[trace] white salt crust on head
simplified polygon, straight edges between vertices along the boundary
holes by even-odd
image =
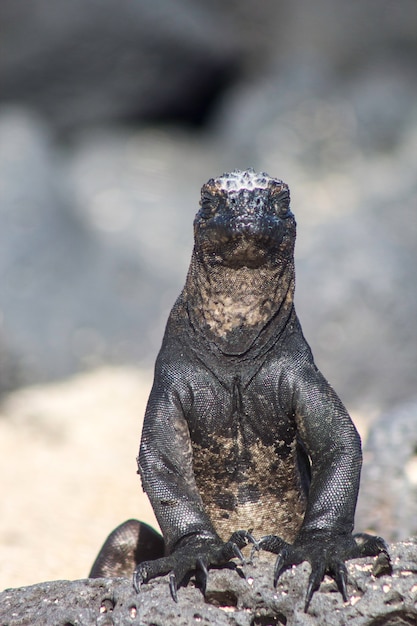
[[[267,189],[272,182],[276,184],[283,184],[282,180],[270,177],[266,172],[256,172],[251,168],[247,170],[235,170],[229,173],[225,173],[213,180],[219,187],[225,191],[239,191],[243,189],[249,190],[260,189]]]

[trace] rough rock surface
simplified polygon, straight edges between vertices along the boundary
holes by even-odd
[[[344,603],[333,582],[327,578],[313,598],[308,614],[304,614],[303,607],[309,567],[304,563],[284,574],[275,592],[271,584],[273,561],[263,555],[255,557],[254,564],[243,566],[245,578],[237,572],[229,569],[211,570],[205,600],[199,590],[191,585],[179,590],[179,603],[174,603],[170,597],[166,578],[154,581],[144,586],[140,596],[136,595],[128,579],[106,579],[46,582],[24,588],[7,590],[0,594],[0,622],[2,626],[107,626],[114,625],[151,626],[209,624],[220,626],[271,626],[280,624],[288,626],[310,625],[325,626],[395,626],[414,625],[417,620],[417,541],[409,541],[392,545],[390,549],[393,565],[393,575],[388,574],[385,565],[375,559],[360,559],[348,564],[349,579],[349,601]]]

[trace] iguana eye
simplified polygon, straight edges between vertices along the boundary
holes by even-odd
[[[202,189],[200,203],[199,218],[206,220],[214,216],[223,204],[225,203],[226,199],[225,193],[220,190],[212,184],[215,181],[209,181]]]
[[[201,197],[200,204],[200,212],[199,210],[200,216],[204,219],[208,219],[215,212],[216,206],[216,202],[212,195],[207,192],[203,192]]]
[[[271,199],[271,203],[275,211],[279,217],[284,218],[290,215],[290,207],[289,209],[290,201],[290,197],[289,190],[284,188],[279,192],[276,195],[274,194]]]

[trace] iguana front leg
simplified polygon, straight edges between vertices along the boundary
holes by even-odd
[[[270,535],[260,539],[259,546],[278,555],[274,572],[274,585],[276,586],[281,574],[292,566],[307,560],[312,566],[305,601],[305,611],[307,611],[313,595],[319,588],[326,572],[334,579],[343,598],[347,601],[347,577],[346,560],[367,556],[376,556],[382,552],[388,556],[387,546],[383,539],[367,535],[352,535],[362,461],[361,444],[359,436],[345,408],[333,390],[312,362],[301,367],[295,375],[289,373],[289,383],[295,381],[291,394],[297,429],[311,462],[311,479],[306,512],[302,526],[293,544],[289,544],[277,536]]]
[[[212,566],[224,564],[235,557],[244,562],[240,549],[250,541],[255,542],[249,533],[241,531],[232,534],[228,542],[223,541],[216,532],[205,510],[194,476],[190,435],[184,412],[187,401],[186,397],[179,398],[178,390],[173,388],[166,369],[157,372],[146,411],[138,462],[138,466],[144,490],[148,495],[164,536],[166,554],[161,558],[140,563],[135,570],[133,578],[135,588],[138,592],[142,584],[156,577],[170,573],[170,586],[172,597],[177,600],[177,587],[182,584],[192,571],[201,571],[204,588],[208,569]],[[180,373],[175,368],[175,379],[179,379]]]

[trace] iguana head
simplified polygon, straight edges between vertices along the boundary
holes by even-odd
[[[209,180],[202,188],[200,207],[194,222],[195,243],[185,287],[181,298],[193,327],[223,354],[241,356],[251,349],[253,353],[260,351],[284,328],[293,308],[294,276],[294,248],[296,229],[295,220],[289,208],[289,189],[285,183],[264,173],[257,173],[251,169],[243,171],[237,170]]]
[[[282,181],[265,173],[256,173],[252,168],[244,171],[237,170],[209,180],[202,188],[200,206],[194,222],[195,250],[198,256],[210,265],[220,264],[234,268],[245,266],[249,268],[258,268],[266,263],[283,262],[292,258],[295,238],[295,221],[290,209],[290,195],[288,186]]]

